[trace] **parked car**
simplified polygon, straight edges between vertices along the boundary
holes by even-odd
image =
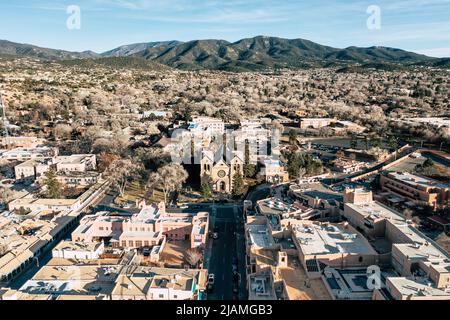
[[[214,287],[215,279],[215,275],[213,274],[209,274],[208,278],[207,289],[208,292],[212,292],[212,291]]]
[[[143,256],[145,257],[149,257],[151,253],[151,252],[150,248],[143,248]]]

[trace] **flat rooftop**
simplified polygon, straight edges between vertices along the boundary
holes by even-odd
[[[299,195],[304,195],[312,198],[316,198],[326,200],[334,200],[342,202],[343,201],[343,197],[342,193],[335,192],[326,187],[320,183],[301,183],[303,184],[292,185],[289,187],[290,191],[295,193]]]
[[[121,274],[118,278],[112,294],[117,295],[129,296],[146,295],[150,289],[171,288],[175,290],[191,291],[195,282],[196,284],[203,289],[206,285],[206,270],[196,270],[192,269],[187,271],[183,269],[162,268],[152,267],[139,267],[130,275]]]
[[[74,155],[66,156],[59,156],[55,157],[55,162],[61,164],[76,164],[80,163],[87,158],[90,158],[94,156],[95,155],[89,154],[72,154]]]
[[[301,205],[300,203],[296,202],[292,203],[288,203],[278,198],[269,198],[267,199],[261,200],[257,202],[257,206],[261,214],[268,216],[269,215],[276,215],[278,216],[283,214],[302,213],[309,211],[311,209]]]
[[[446,292],[443,290],[428,285],[428,281],[425,279],[418,279],[414,280],[402,277],[393,277],[387,279],[402,295],[406,296],[410,296],[410,295],[418,297],[435,296],[442,296],[446,297],[450,300],[450,293]]]
[[[413,253],[417,256],[428,257],[428,259],[436,261],[439,260],[446,264],[450,258],[450,254],[448,253],[433,241],[424,235],[411,224],[407,223],[401,214],[375,201],[362,204],[357,204],[345,203],[346,206],[362,215],[366,219],[370,219],[376,221],[384,219],[398,229],[409,238],[411,244],[398,244],[397,247],[401,250],[405,250],[406,253]]]
[[[373,289],[368,288],[367,283],[368,278],[367,273],[367,268],[351,268],[342,270],[334,268],[327,268],[323,277],[323,281],[327,283],[333,294],[336,299],[366,300],[372,300]],[[381,274],[381,288],[385,288],[385,280],[387,276],[393,276],[393,272],[387,272],[383,271]]]
[[[272,284],[272,280],[270,275],[250,275],[249,294],[249,300],[276,300],[277,298]]]
[[[323,255],[341,253],[374,255],[378,254],[375,251],[364,237],[354,231],[349,225],[346,230],[342,225],[330,224],[300,224],[293,227],[294,234],[298,241],[304,254],[309,255]]]
[[[249,225],[247,226],[250,239],[249,239],[252,246],[255,246],[259,248],[269,248],[273,246],[274,242],[273,243],[272,238],[269,234],[269,231],[266,225]]]
[[[49,165],[53,163],[53,162],[52,158],[44,158],[42,159],[34,159],[28,160],[22,163],[17,165],[16,167],[20,167],[18,168],[25,167],[41,165]]]
[[[165,289],[170,288],[174,290],[179,290],[186,291],[191,290],[193,285],[194,281],[192,277],[188,277],[181,274],[182,275],[167,276],[169,275],[158,275],[153,277],[153,281],[151,283],[151,288],[163,288]]]
[[[67,295],[89,295],[110,294],[114,288],[116,279],[123,267],[119,265],[72,265],[52,266],[46,265],[38,271],[38,273],[30,280],[25,283],[19,290],[24,293],[46,295],[44,294]]]
[[[386,175],[389,177],[389,176],[395,178],[395,179],[413,187],[417,186],[421,186],[429,188],[439,187],[442,188],[450,188],[450,184],[444,184],[438,181],[425,177],[413,174],[406,172],[390,172]]]
[[[53,249],[55,250],[76,251],[94,251],[102,244],[100,243],[88,243],[80,242],[66,241],[62,241]]]

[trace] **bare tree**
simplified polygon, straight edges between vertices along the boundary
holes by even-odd
[[[299,169],[298,170],[298,178],[301,179],[306,175],[306,170],[305,168],[301,168]]]
[[[113,162],[107,170],[106,176],[110,178],[113,185],[119,192],[122,197],[125,192],[127,184],[132,179],[137,177],[138,173],[143,167],[139,164],[135,163],[128,159],[121,159]]]
[[[0,257],[1,257],[6,254],[9,250],[9,248],[8,244],[4,243],[0,243]]]
[[[54,137],[58,140],[59,139],[70,139],[72,131],[72,129],[70,125],[62,124],[57,124],[53,130]]]
[[[197,268],[199,263],[202,261],[203,257],[202,253],[198,250],[196,249],[188,249],[185,254],[185,258],[188,263],[189,263],[191,267]]]
[[[413,211],[410,209],[406,208],[403,212],[404,217],[406,221],[408,221],[412,219]]]
[[[16,193],[12,190],[9,188],[1,187],[0,190],[0,202],[6,204],[13,200],[14,200],[15,196]]]
[[[168,203],[167,200],[170,193],[179,189],[182,185],[188,178],[188,174],[183,167],[177,164],[171,164],[163,167],[159,168],[157,172],[151,174],[149,178],[148,185],[150,187],[154,187],[161,188],[164,194],[164,199],[166,204]]]

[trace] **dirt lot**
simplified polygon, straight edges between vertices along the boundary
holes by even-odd
[[[161,255],[161,261],[169,265],[182,267],[185,262],[184,256],[186,251],[190,248],[190,241],[179,241],[177,242],[171,242],[166,243],[165,247]]]

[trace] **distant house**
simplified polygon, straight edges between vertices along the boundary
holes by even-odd
[[[300,128],[303,129],[310,129],[308,128],[318,129],[329,126],[334,120],[335,119],[327,118],[304,118],[300,120]]]
[[[384,172],[380,177],[380,183],[383,191],[398,195],[417,202],[424,202],[433,207],[434,208],[438,208],[444,206],[450,199],[450,185],[425,177],[412,174],[405,172],[400,173],[396,172]]]
[[[16,148],[2,153],[1,158],[11,161],[25,161],[35,159],[42,159],[55,156],[59,153],[57,148],[43,147],[37,147],[35,148]]]
[[[268,159],[264,159],[260,161],[261,170],[260,171],[260,176],[264,178],[267,182],[277,184],[282,183],[289,182],[289,174],[283,165],[280,160]]]

